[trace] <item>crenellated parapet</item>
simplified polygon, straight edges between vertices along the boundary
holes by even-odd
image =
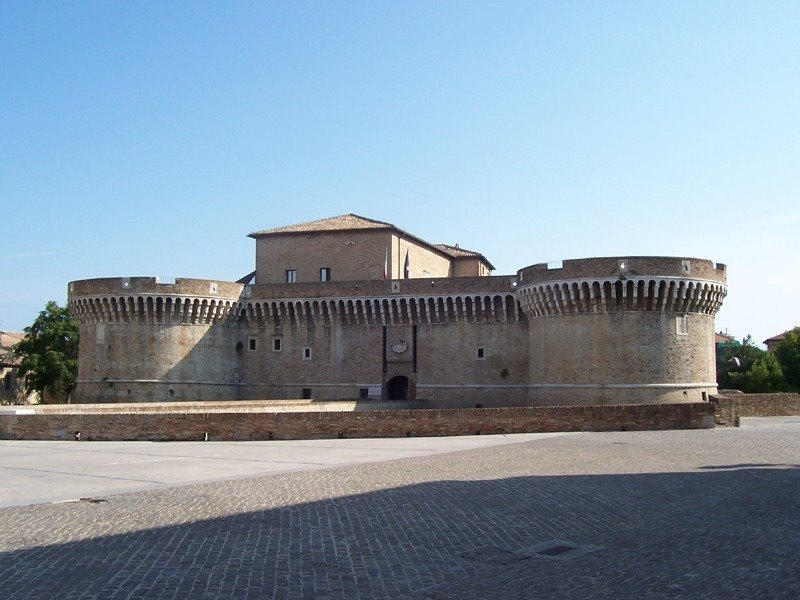
[[[607,278],[597,278],[578,280],[557,280],[520,287],[518,294],[522,305],[530,318],[569,314],[626,311],[646,311],[713,314],[717,313],[727,292],[726,285],[715,282],[688,279],[638,278],[623,280]]]
[[[274,299],[264,300],[253,299],[243,302],[242,313],[249,326],[261,327],[280,326],[376,326],[414,324],[518,322],[525,318],[513,293],[485,293],[439,295],[378,297],[372,298],[354,297]]]
[[[625,311],[716,314],[728,290],[725,284],[725,266],[698,259],[650,257],[629,257],[570,260],[559,263],[543,263],[520,270],[518,274],[519,284],[517,293],[521,304],[529,318],[536,318],[572,314],[603,313]]]
[[[243,324],[250,327],[313,326],[375,326],[413,324],[518,322],[525,320],[509,277],[476,279],[469,291],[454,292],[449,281],[444,280],[360,283],[364,293],[356,295],[360,285],[350,283],[247,286],[228,282],[179,278],[173,283],[162,283],[156,278],[111,278],[79,281],[69,284],[69,306],[80,324],[130,323],[205,325]]]
[[[107,278],[72,282],[69,286],[69,307],[80,324],[118,323],[146,323],[216,325],[231,322],[236,324],[241,308],[239,298],[245,286],[235,283],[193,279],[176,279],[174,283],[161,283],[158,278]]]

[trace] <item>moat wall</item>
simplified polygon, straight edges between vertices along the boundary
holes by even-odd
[[[395,437],[414,437],[551,432],[694,429],[714,427],[714,405],[710,403],[686,404],[581,406],[467,409],[380,410],[359,412],[242,413],[164,413],[44,414],[0,415],[0,439],[33,440],[75,439],[78,431],[82,441],[109,441],[132,440],[186,441],[257,440]]]
[[[737,426],[740,418],[745,417],[800,416],[800,393],[763,393],[759,394],[749,394],[715,395],[710,398],[716,406],[716,424],[722,426]]]

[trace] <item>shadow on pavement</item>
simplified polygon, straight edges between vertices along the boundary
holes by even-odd
[[[800,597],[800,501],[800,469],[743,464],[706,467],[706,472],[617,475],[539,476],[473,481],[436,481],[310,502],[279,505],[297,483],[312,479],[272,477],[110,497],[106,501],[21,507],[0,511],[0,544],[21,548],[0,553],[0,596],[7,598],[223,598],[389,598],[674,597]],[[334,469],[319,473],[329,478],[343,477],[347,471]],[[249,503],[276,506],[241,511]],[[171,518],[174,507],[183,507],[183,513]],[[228,510],[235,514],[211,516]]]

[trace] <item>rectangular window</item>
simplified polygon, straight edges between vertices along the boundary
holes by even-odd
[[[257,345],[257,341],[256,338],[249,338],[249,350],[253,351],[256,350]]]
[[[325,267],[320,269],[320,282],[327,282],[331,281],[331,268],[329,267]]]
[[[484,359],[485,357],[485,349],[483,348],[477,348],[477,358],[480,359]]]
[[[302,391],[302,398],[305,399],[311,399],[312,397],[312,392],[311,388],[303,388]]]
[[[6,391],[10,391],[11,387],[12,377],[10,373],[7,373],[4,378],[4,387]]]
[[[297,271],[294,269],[287,269],[286,272],[286,282],[289,283],[296,283],[297,279]]]
[[[369,398],[369,388],[360,388],[359,391],[359,399],[360,399],[364,400]]]
[[[310,360],[312,357],[312,351],[311,347],[304,347],[303,350],[303,359],[306,360]]]
[[[282,349],[282,340],[279,338],[274,338],[273,341],[273,350],[276,351],[281,351]]]

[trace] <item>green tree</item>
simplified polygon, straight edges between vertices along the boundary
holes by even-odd
[[[76,384],[77,374],[78,340],[78,325],[67,307],[59,307],[56,302],[50,301],[31,325],[23,329],[25,337],[12,348],[12,355],[20,359],[19,375],[23,382],[26,390],[38,392],[43,399],[45,391],[56,399],[69,401],[70,395]]]
[[[778,361],[781,367],[787,382],[795,391],[800,391],[800,327],[796,327],[786,333],[784,338],[779,344],[775,354]]]
[[[720,389],[737,389],[748,393],[787,391],[788,387],[781,366],[772,354],[755,346],[752,340],[752,336],[748,335],[741,344],[731,345],[721,354],[717,364],[717,381]]]
[[[746,372],[750,368],[754,362],[764,354],[764,351],[756,347],[752,340],[752,336],[748,335],[742,341],[727,345],[721,354],[717,358],[717,380],[719,388],[724,389],[739,389],[735,386],[734,382],[738,374]]]
[[[764,354],[753,362],[745,372],[730,373],[734,389],[739,389],[744,392],[752,393],[767,392],[780,392],[788,389],[781,367],[774,355],[765,351]]]

